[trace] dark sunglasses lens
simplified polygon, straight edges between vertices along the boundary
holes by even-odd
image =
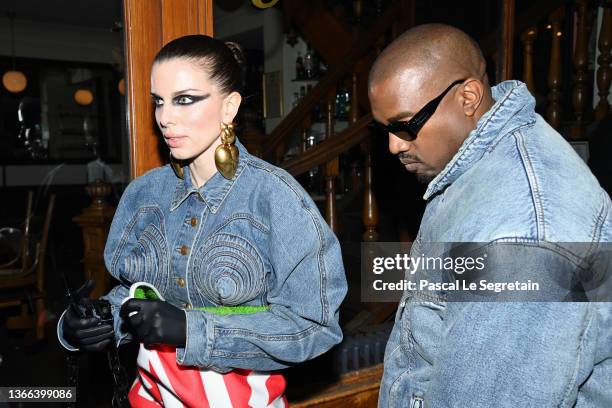
[[[374,122],[370,122],[368,126],[369,128],[375,135],[383,137],[387,137],[388,135],[388,131],[386,126],[385,126],[380,123],[373,121]]]
[[[415,138],[412,132],[408,131],[395,131],[397,132],[392,132],[392,134],[399,138],[404,140],[407,141],[413,141]]]
[[[408,141],[412,141],[417,137],[414,133],[406,124],[402,123],[400,124],[389,124],[389,132],[401,139]]]

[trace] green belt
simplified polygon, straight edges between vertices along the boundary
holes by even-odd
[[[244,314],[251,314],[270,310],[269,306],[252,306],[244,305],[242,306],[226,306],[206,307],[194,308],[194,310],[200,310],[219,315]],[[140,287],[135,290],[134,298],[141,299],[160,300],[155,291],[147,287]]]

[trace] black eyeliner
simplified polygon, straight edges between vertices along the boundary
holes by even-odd
[[[192,104],[203,100],[208,98],[211,94],[201,95],[192,95],[185,94],[181,95],[178,95],[173,98],[173,103],[178,103],[176,102],[182,98],[190,98],[191,100],[192,101],[188,104]],[[181,105],[187,105],[185,104],[178,104]]]

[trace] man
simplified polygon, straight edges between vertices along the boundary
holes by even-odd
[[[524,84],[513,80],[489,87],[484,58],[476,43],[460,30],[444,25],[422,25],[405,32],[380,54],[369,75],[369,94],[373,117],[388,137],[390,151],[428,187],[424,196],[428,203],[411,254],[426,252],[427,243],[470,242],[495,243],[516,256],[493,265],[488,272],[508,274],[550,273],[580,264],[581,255],[562,248],[557,243],[580,242],[595,248],[612,240],[612,213],[610,199],[569,144],[534,111],[535,102]],[[455,302],[417,290],[405,293],[397,312],[396,323],[387,346],[379,403],[381,407],[612,407],[612,302]],[[557,300],[563,284],[534,300]]]

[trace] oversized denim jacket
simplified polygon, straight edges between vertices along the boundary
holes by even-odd
[[[398,308],[395,325],[386,349],[384,373],[379,400],[380,407],[612,407],[612,303],[597,302],[451,302],[419,295],[418,291],[405,294]],[[612,241],[612,219],[610,198],[569,144],[534,111],[535,101],[523,83],[509,80],[493,88],[494,105],[481,119],[443,171],[429,184],[424,197],[428,202],[418,235],[412,249],[412,254],[420,254],[429,243],[468,242],[506,242],[518,248],[519,256],[508,260],[516,272],[531,267],[536,263],[543,268],[568,260],[554,250],[520,253],[532,243],[580,242],[594,244]]]
[[[179,179],[168,165],[155,169],[131,182],[122,196],[110,229],[104,255],[107,270],[122,283],[110,291],[105,298],[111,301],[118,344],[130,339],[118,314],[122,300],[128,295],[128,285],[138,281],[145,281],[157,287],[167,301],[185,310],[187,319],[186,347],[177,349],[177,361],[180,365],[206,367],[223,372],[236,368],[275,370],[318,356],[342,340],[342,334],[338,322],[339,308],[347,289],[339,243],[309,196],[289,174],[249,154],[241,144],[237,144],[241,156],[234,179],[227,180],[217,173],[199,189],[192,185],[188,167],[184,167],[184,179]],[[219,315],[195,309],[201,307],[236,305],[269,306],[268,311],[247,315]]]

